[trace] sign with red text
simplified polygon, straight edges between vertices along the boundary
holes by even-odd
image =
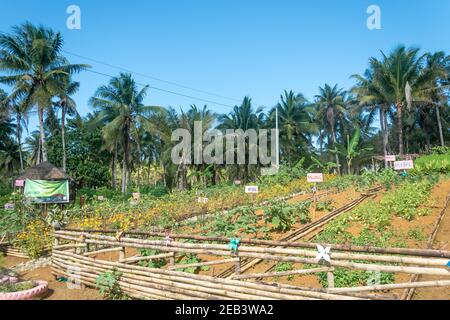
[[[413,160],[409,160],[405,161],[398,161],[394,162],[394,169],[398,171],[405,170],[415,169],[414,168],[414,164]]]
[[[307,175],[307,182],[314,183],[322,183],[324,181],[324,177],[322,173],[311,173]]]
[[[385,161],[388,162],[396,162],[396,156],[394,155],[388,155],[386,156],[385,157]]]
[[[246,186],[245,189],[245,193],[248,194],[255,194],[259,193],[259,187],[257,186]]]

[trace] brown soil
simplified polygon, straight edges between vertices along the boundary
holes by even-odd
[[[41,299],[45,300],[101,300],[102,298],[97,290],[87,288],[73,289],[69,289],[67,283],[58,282],[52,274],[50,267],[44,267],[20,274],[20,280],[24,281],[31,280],[40,280],[47,281],[49,285],[49,290],[46,295]],[[24,259],[7,256],[4,259],[3,267],[10,268],[13,266],[28,261]]]
[[[450,208],[447,208],[444,217],[442,221],[433,246],[433,249],[450,250]],[[441,288],[425,288],[416,290],[413,299],[422,300],[450,300],[450,287],[443,287]],[[438,208],[434,209],[433,215],[436,219],[437,214],[440,213],[446,201],[447,196],[450,196],[450,179],[440,184],[433,193],[433,198]],[[449,280],[443,278],[432,276],[421,276],[418,281]],[[426,226],[430,235],[434,222],[430,225]]]

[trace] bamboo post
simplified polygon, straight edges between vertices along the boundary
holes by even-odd
[[[125,247],[121,247],[120,251],[119,252],[119,261],[127,259],[126,258],[126,256]]]
[[[171,252],[171,255],[169,259],[169,264],[172,266],[176,265],[175,264],[175,260],[176,254],[175,252]]]
[[[238,255],[236,262],[235,263],[235,275],[240,275],[241,271],[241,259]]]
[[[329,271],[328,273],[327,271],[327,278],[328,288],[335,288],[335,284],[333,271]]]

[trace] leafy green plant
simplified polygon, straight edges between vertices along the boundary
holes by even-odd
[[[316,206],[316,210],[320,212],[330,212],[334,210],[336,208],[332,205],[332,201],[330,200],[325,200],[327,201],[322,201],[317,203]]]
[[[101,274],[97,277],[95,282],[96,286],[100,293],[106,298],[110,300],[121,300],[126,298],[121,289],[119,283],[122,273],[114,269],[110,272],[105,272]]]
[[[426,239],[426,237],[423,231],[423,229],[419,228],[414,228],[408,231],[408,238],[418,241],[422,241]]]
[[[25,281],[27,282],[22,282],[14,284],[2,285],[0,285],[0,293],[10,293],[24,291],[29,290],[35,287],[36,287],[36,283],[32,281]]]
[[[185,253],[179,263],[182,264],[192,264],[199,263],[202,261],[198,258],[197,254],[191,253]],[[204,271],[208,271],[210,267],[206,266],[201,266],[203,267],[190,267],[182,269],[183,272],[190,273],[195,273],[199,270]]]
[[[275,272],[283,272],[292,271],[294,268],[292,263],[290,262],[281,262],[277,264],[274,269]],[[288,281],[291,281],[295,278],[293,277],[295,276],[291,275],[287,277]]]
[[[264,209],[264,218],[266,222],[272,224],[274,230],[281,231],[283,232],[288,230],[295,224],[296,220],[296,212],[294,207],[289,205],[284,202],[279,201],[270,205]]]
[[[373,272],[360,271],[356,270],[352,270],[341,268],[336,268],[334,272],[333,271],[334,277],[335,287],[340,288],[347,287],[364,286],[368,284],[376,279]],[[395,275],[391,273],[379,273],[379,284],[389,284],[394,283],[395,279]],[[327,273],[322,272],[317,274],[320,282],[323,287],[328,287]]]
[[[158,269],[163,267],[168,264],[167,263],[165,259],[151,259],[153,260],[143,261],[139,261],[139,265],[143,267],[146,267]],[[139,251],[141,255],[141,256],[146,257],[161,254],[161,251],[152,249],[140,249]]]

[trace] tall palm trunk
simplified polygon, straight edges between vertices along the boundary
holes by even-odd
[[[397,121],[399,145],[399,154],[402,155],[404,154],[403,132],[403,106],[401,102],[399,102],[396,104],[397,110]]]
[[[19,115],[17,115],[16,132],[17,141],[19,149],[20,166],[20,170],[22,173],[24,169],[23,162],[22,148],[21,141],[21,116]]]
[[[436,112],[438,126],[440,141],[442,147],[445,147],[445,142],[443,132],[441,119],[440,112],[439,104],[435,104]]]
[[[140,141],[139,137],[138,136],[136,140],[137,144],[137,150],[138,154],[137,163],[137,181],[138,189],[140,192],[141,182],[140,172],[141,162],[141,155],[142,153]]]
[[[62,149],[62,167],[65,172],[66,170],[66,163],[67,159],[66,150],[65,131],[65,121],[67,109],[65,101],[62,101],[62,108],[61,125],[61,129]]]
[[[128,169],[129,149],[129,139],[128,132],[129,131],[125,130],[124,141],[124,155],[122,173],[122,186],[121,190],[124,195],[127,191],[127,187],[128,181],[127,176],[128,178]]]
[[[338,175],[341,175],[341,170],[340,161],[338,153],[337,152],[335,156],[337,167]],[[334,126],[332,126],[332,134],[333,146],[336,146],[337,144],[336,134]]]
[[[116,170],[116,166],[118,154],[117,142],[114,148],[113,158],[112,156],[111,173],[112,173],[111,176],[112,182],[111,180],[111,185],[114,191],[115,190],[117,189]]]
[[[388,163],[386,159],[386,157],[388,154],[388,149],[387,151],[388,143],[388,131],[387,126],[386,111],[383,105],[380,109],[380,121],[382,136],[383,152],[385,159],[384,158],[385,164],[385,168],[387,168],[389,164]]]
[[[48,154],[47,149],[45,136],[44,121],[44,111],[42,107],[38,107],[38,114],[40,133],[40,141],[42,157],[42,162],[47,162],[48,160]],[[40,163],[39,161],[38,165]]]

